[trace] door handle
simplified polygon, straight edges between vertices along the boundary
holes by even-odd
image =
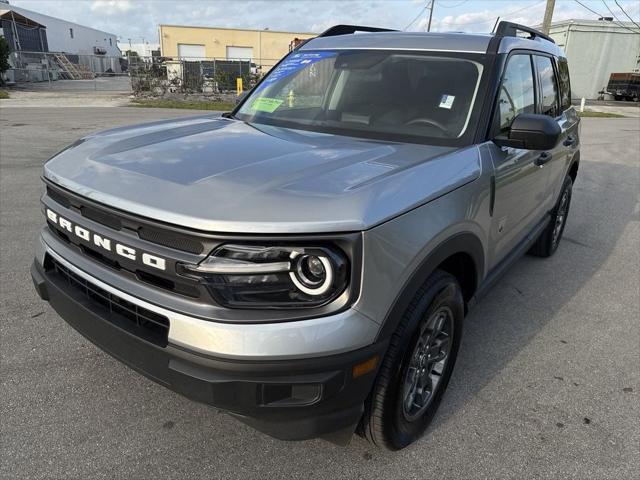
[[[534,163],[538,166],[540,166],[541,167],[552,159],[552,154],[549,152],[542,152],[537,158]]]
[[[576,137],[572,135],[570,135],[564,140],[563,145],[569,147],[569,146],[573,146],[576,142]]]

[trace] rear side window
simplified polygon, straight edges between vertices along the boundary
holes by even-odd
[[[534,79],[530,55],[514,55],[508,60],[499,94],[499,123],[501,132],[508,129],[516,116],[522,113],[535,113]]]
[[[535,60],[539,76],[541,96],[541,113],[555,118],[560,115],[558,89],[552,62],[551,58],[536,55]]]
[[[570,81],[568,64],[566,59],[558,59],[558,77],[560,88],[560,100],[562,112],[571,107],[571,96]]]

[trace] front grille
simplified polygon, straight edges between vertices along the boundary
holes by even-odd
[[[175,234],[148,226],[143,226],[138,229],[138,234],[140,238],[154,243],[179,250],[201,255],[204,249],[203,243],[191,237]]]
[[[68,235],[63,231],[56,227],[57,226],[49,221],[47,223],[49,230],[55,234],[68,245],[76,247],[85,255],[105,266],[124,274],[129,274],[130,278],[135,278],[150,285],[182,295],[198,299],[201,295],[197,286],[189,283],[187,280],[181,281],[172,280],[138,269],[127,268],[119,263],[119,262],[84,244],[72,242]]]
[[[45,269],[50,273],[57,276],[66,286],[74,291],[83,295],[95,308],[99,310],[102,318],[119,327],[149,342],[162,347],[166,347],[168,343],[169,319],[164,316],[139,306],[111,293],[84,279],[48,255],[45,261]]]
[[[156,227],[149,221],[137,218],[132,215],[121,215],[114,211],[47,184],[47,194],[52,200],[66,208],[71,208],[80,212],[82,216],[116,231],[120,231],[124,228],[137,233],[140,239],[159,245],[198,255],[205,251],[207,241],[185,232],[177,232],[167,228]]]
[[[70,208],[71,207],[71,203],[68,198],[52,188],[48,186],[47,185],[46,191],[47,189],[47,195],[53,199],[53,200],[66,208]]]
[[[121,220],[116,216],[85,206],[81,206],[80,209],[82,215],[87,218],[115,230],[122,230],[122,225]]]

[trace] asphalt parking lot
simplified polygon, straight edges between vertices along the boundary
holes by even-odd
[[[94,347],[64,323],[33,291],[29,271],[35,238],[43,222],[39,207],[41,165],[49,156],[85,133],[113,126],[188,114],[193,112],[131,108],[1,108],[0,113],[0,367],[1,477],[14,479],[57,478],[336,478],[534,478],[619,479],[636,478],[640,467],[640,211],[640,119],[584,119],[582,160],[564,239],[554,257],[548,260],[526,257],[519,261],[469,316],[458,363],[437,419],[426,436],[416,444],[396,454],[377,450],[357,436],[346,449],[319,440],[287,444],[262,435],[214,409],[191,402],[142,377]]]

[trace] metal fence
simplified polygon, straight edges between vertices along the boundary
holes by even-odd
[[[161,96],[167,93],[200,94],[226,94],[237,93],[239,89],[248,90],[280,60],[278,59],[242,60],[217,58],[179,59],[158,56],[146,57],[131,55],[124,57],[112,57],[96,55],[74,55],[57,52],[32,52],[20,51],[11,53],[9,59],[10,68],[5,75],[8,82],[27,85],[32,89],[47,89],[73,91],[83,91],[132,92],[138,95]]]
[[[246,90],[252,87],[280,59],[263,59],[259,62],[250,60],[241,60],[214,58],[198,59],[178,59],[163,57],[151,57],[129,56],[126,63],[126,67],[131,79],[132,91],[137,94],[161,95],[167,92],[180,93],[224,94],[238,91],[238,89]]]
[[[26,84],[35,89],[87,90],[132,91],[127,74],[123,73],[123,66],[127,61],[121,58],[97,55],[74,55],[57,52],[39,52],[19,51],[10,53],[9,60],[10,67],[5,74],[6,80],[11,83]]]

